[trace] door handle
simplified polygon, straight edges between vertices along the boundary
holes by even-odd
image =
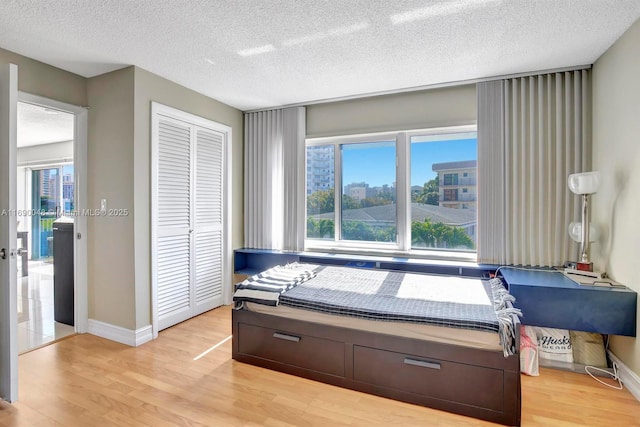
[[[4,248],[0,249],[0,259],[6,259],[6,250],[7,249]]]
[[[20,256],[24,256],[28,255],[28,252],[26,248],[18,248],[17,251],[17,255]]]

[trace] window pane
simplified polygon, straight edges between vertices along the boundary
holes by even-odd
[[[334,164],[335,154],[333,145],[327,146],[307,146],[307,238],[334,240],[335,233],[334,231],[335,213],[334,202],[335,198],[334,193],[335,188],[334,179]]]
[[[62,208],[63,212],[67,213],[71,212],[75,210],[75,195],[74,172],[74,165],[66,165],[62,167],[62,179],[63,187],[62,192],[63,196],[62,201]]]
[[[444,185],[457,185],[458,183],[458,174],[456,173],[445,173],[444,176]]]
[[[477,137],[475,131],[466,133],[416,136],[411,137],[411,237],[413,249],[438,248],[452,250],[475,250],[476,244],[477,213],[476,209],[477,195]]]
[[[446,201],[457,201],[458,199],[457,189],[450,189],[446,188],[446,184],[445,183],[444,190],[444,196],[443,200]],[[448,184],[451,185],[453,184]]]
[[[396,209],[396,141],[390,141],[380,142],[349,144],[341,144],[342,166],[342,184],[341,239],[355,241],[390,242],[397,242]]]

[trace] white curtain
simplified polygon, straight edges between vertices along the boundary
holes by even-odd
[[[284,182],[283,249],[288,250],[303,250],[304,246],[305,218],[305,172],[306,168],[305,161],[306,112],[304,107],[297,107],[284,109],[283,126]]]
[[[478,262],[487,263],[502,263],[506,259],[505,252],[506,229],[505,224],[505,184],[504,153],[505,140],[504,133],[504,82],[500,80],[477,84],[478,110],[478,176],[478,219],[477,248]]]
[[[245,248],[301,250],[303,246],[304,222],[300,220],[304,215],[304,176],[305,107],[290,108],[249,113],[244,114],[245,187],[244,208],[244,220]]]
[[[479,199],[478,262],[483,263],[541,266],[561,265],[564,261],[577,258],[577,245],[570,240],[567,229],[570,222],[579,219],[579,197],[570,192],[567,186],[568,174],[587,170],[590,163],[590,87],[588,70],[574,71],[539,75],[478,84],[478,142],[479,152],[478,185]]]

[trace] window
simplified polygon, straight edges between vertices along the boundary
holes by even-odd
[[[455,186],[459,185],[459,175],[472,173],[477,167],[477,135],[475,131],[459,132],[446,130],[442,131],[429,131],[413,133],[410,139],[411,173],[411,187],[423,185],[423,194],[411,199],[411,246],[412,250],[438,249],[474,251],[476,244],[475,227],[477,220],[475,201],[475,196],[465,195],[463,200]]]
[[[396,140],[365,143],[341,144],[342,170],[341,169],[343,187],[341,211],[341,231],[340,236],[341,240],[355,241],[390,242],[397,243],[397,228],[396,223],[397,215],[396,192]]]
[[[455,174],[444,174],[444,181],[443,185],[457,185],[458,183],[458,175],[457,173]]]
[[[35,211],[31,218],[31,233],[32,259],[46,258],[52,256],[51,249],[51,239],[53,235],[53,222],[61,216],[70,215],[75,209],[75,200],[74,168],[73,164],[66,164],[42,169],[33,169],[31,175],[31,202]]]
[[[474,251],[476,220],[475,180],[467,176],[475,176],[477,165],[477,138],[474,126],[394,133],[311,139],[307,140],[306,158],[306,248],[342,247],[351,249],[384,250],[415,252],[436,249]],[[458,188],[444,188],[459,185],[459,176],[463,176],[465,188],[459,193]]]
[[[443,200],[446,201],[457,201],[458,199],[458,190],[456,189],[444,189],[444,196]]]
[[[329,145],[327,146],[320,146],[308,147],[306,151],[307,159],[307,169],[306,173],[307,179],[307,237],[312,238],[333,240],[335,235],[334,228],[335,205],[334,186],[334,176],[333,169],[328,166],[334,164],[334,146]]]

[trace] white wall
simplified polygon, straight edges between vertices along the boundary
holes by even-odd
[[[475,124],[477,120],[476,84],[451,87],[379,96],[313,105],[306,107],[306,137],[322,137],[376,132],[421,129],[425,128]]]
[[[86,79],[83,77],[38,61],[0,48],[0,64],[12,63],[18,65],[18,89],[29,94],[42,96],[51,99],[75,105],[86,106]]]
[[[68,163],[73,161],[73,141],[65,141],[61,142],[23,147],[17,148],[17,162],[18,166],[27,166],[49,164],[53,164]]]
[[[133,204],[134,194],[134,66],[90,78],[87,85],[87,97],[90,108],[88,118],[88,141],[87,154],[88,158],[87,209],[99,209],[101,199],[107,199],[108,208],[129,210],[129,216],[87,217],[89,318],[135,331],[135,277]]]
[[[591,247],[595,268],[605,271],[614,279],[640,293],[640,276],[637,268],[640,251],[640,196],[640,109],[640,21],[637,22],[595,62],[593,69],[593,169],[601,171],[602,183],[598,193],[593,196],[593,221],[606,230],[602,239]],[[614,336],[611,340],[611,350],[636,373],[640,376],[640,339]],[[637,330],[640,334],[640,317],[637,318]]]

